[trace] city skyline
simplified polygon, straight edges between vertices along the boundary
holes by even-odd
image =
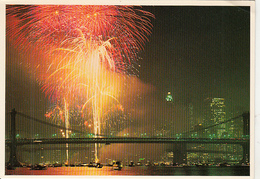
[[[249,29],[249,9],[245,7],[163,7],[151,10],[159,20],[154,19],[155,22],[150,40],[146,46],[146,56],[143,61],[150,60],[150,63],[141,63],[143,66],[141,74],[147,74],[140,79],[148,80],[158,88],[158,91],[166,92],[171,91],[174,97],[175,104],[186,104],[193,101],[197,112],[199,109],[195,106],[202,105],[205,98],[225,98],[228,111],[249,111],[250,63],[250,50],[249,46],[250,42]],[[158,73],[148,73],[149,67]],[[201,114],[196,115],[201,116]]]

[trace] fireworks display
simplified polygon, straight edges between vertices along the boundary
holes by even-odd
[[[39,83],[42,87],[42,91],[56,104],[55,108],[46,113],[46,117],[55,119],[60,118],[68,129],[70,122],[69,122],[71,111],[76,116],[81,116],[84,125],[93,126],[92,131],[96,136],[101,134],[101,126],[105,126],[105,119],[108,119],[107,115],[110,111],[117,110],[123,111],[123,107],[118,99],[122,91],[122,87],[126,83],[122,80],[122,75],[127,75],[127,69],[131,67],[131,63],[137,58],[137,53],[142,49],[147,37],[151,32],[151,27],[150,18],[154,16],[150,13],[142,10],[141,7],[127,6],[63,5],[7,5],[6,11],[7,15],[7,38],[18,50],[30,56],[28,62],[33,70]]]
[[[36,49],[42,53],[48,53],[64,44],[69,39],[79,37],[79,30],[86,39],[91,39],[95,41],[109,41],[112,45],[113,48],[109,49],[109,54],[113,59],[116,70],[122,72],[129,62],[136,57],[136,52],[143,48],[143,44],[147,40],[146,36],[150,34],[151,25],[150,22],[149,17],[153,17],[153,15],[136,7],[128,6],[85,6],[53,5],[29,6],[20,5],[15,6],[8,5],[7,8],[7,32],[14,42],[14,43],[25,51],[31,48]]]

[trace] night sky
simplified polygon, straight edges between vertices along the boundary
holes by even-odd
[[[138,54],[141,58],[138,62],[139,65],[138,82],[151,89],[148,95],[151,99],[139,104],[139,111],[147,109],[147,115],[143,121],[141,127],[151,120],[155,123],[160,123],[160,115],[167,117],[164,113],[165,99],[168,91],[171,91],[174,101],[174,119],[177,128],[187,122],[186,109],[189,103],[193,103],[195,117],[198,122],[201,122],[203,115],[203,102],[205,98],[212,97],[225,98],[226,108],[227,113],[241,114],[245,111],[249,111],[250,107],[250,7],[224,7],[160,6],[143,6],[143,9],[148,11],[155,15],[155,18],[151,20],[153,26],[152,33],[148,38],[150,40],[145,44],[144,50]],[[42,119],[45,113],[51,105],[46,97],[41,91],[39,86],[34,77],[27,73],[27,68],[28,64],[24,63],[26,57],[22,53],[18,51],[7,41],[6,70],[6,120],[10,117],[8,113],[14,108],[23,113]],[[157,117],[151,118],[150,111],[155,111]],[[138,122],[132,126],[141,126]]]
[[[238,113],[245,111],[249,111],[250,81],[250,11],[249,7],[179,7],[166,6],[168,7],[144,7],[144,9],[152,12],[155,16],[153,22],[153,32],[146,45],[141,64],[140,77],[144,82],[152,84],[157,88],[158,93],[162,98],[166,96],[167,91],[171,91],[174,99],[175,105],[185,105],[192,103],[198,116],[201,117],[203,110],[199,108],[202,107],[203,100],[209,97],[214,97],[225,98],[227,112]]]

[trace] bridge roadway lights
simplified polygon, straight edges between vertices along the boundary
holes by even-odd
[[[69,144],[76,143],[102,143],[106,144],[115,143],[168,143],[177,144],[187,143],[191,143],[218,144],[232,144],[249,145],[249,139],[211,139],[205,138],[201,139],[189,138],[179,138],[181,139],[175,138],[135,138],[119,137],[109,138],[104,137],[100,138],[53,138],[31,139],[19,139],[14,141],[16,144],[15,146],[25,145],[38,144],[62,144],[71,143]],[[8,140],[7,138],[6,143],[6,145],[12,145],[13,141],[13,140]]]
[[[17,147],[16,138],[16,128],[15,121],[16,113],[17,113],[14,108],[11,112],[11,144],[9,145],[10,147],[10,156],[8,164],[9,167],[19,167],[20,165],[20,164],[17,159],[16,151]]]
[[[241,162],[245,163],[249,162],[249,151],[250,139],[213,139],[215,140],[209,139],[202,139],[186,138],[182,139],[172,138],[123,138],[117,137],[119,138],[72,138],[64,139],[66,138],[50,139],[28,139],[10,140],[6,140],[6,145],[10,146],[10,148],[14,147],[14,149],[10,155],[10,163],[14,166],[20,165],[16,159],[16,146],[27,145],[47,144],[51,144],[82,143],[102,143],[106,144],[115,143],[166,143],[173,144],[172,150],[174,154],[174,158],[173,162],[175,163],[182,164],[187,162],[187,143],[214,144],[235,144],[243,146],[243,158]],[[14,157],[12,161],[12,156]]]

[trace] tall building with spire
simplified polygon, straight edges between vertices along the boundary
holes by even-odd
[[[169,103],[173,103],[173,98],[170,91],[169,90],[166,97],[166,101]]]

